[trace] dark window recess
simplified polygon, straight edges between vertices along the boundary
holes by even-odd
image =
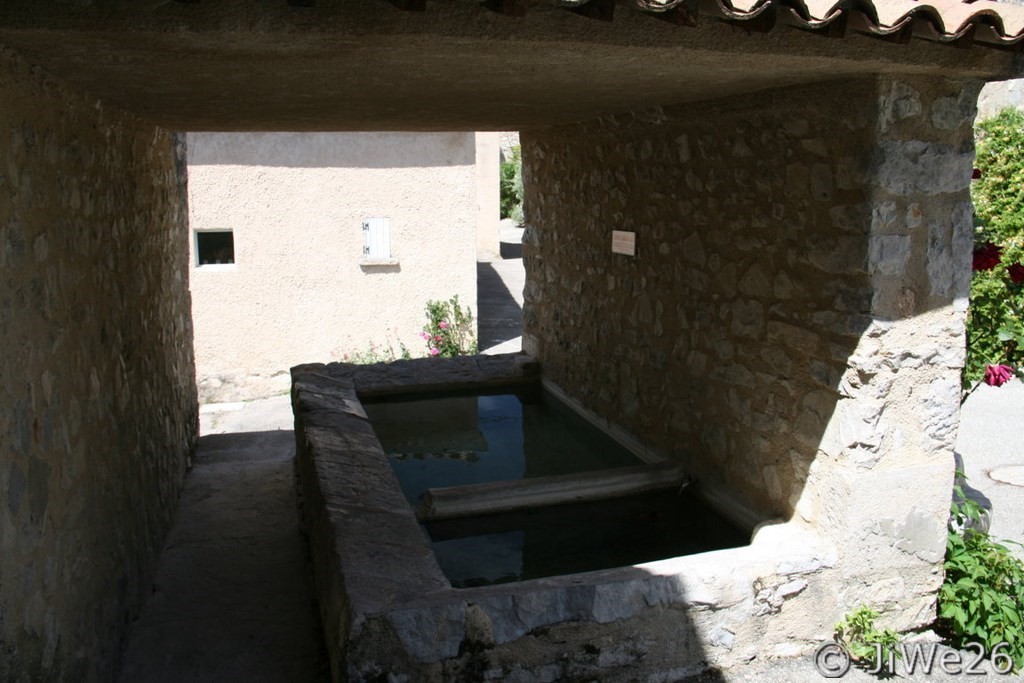
[[[205,231],[197,233],[197,256],[199,265],[228,264],[234,264],[234,258],[233,231]]]

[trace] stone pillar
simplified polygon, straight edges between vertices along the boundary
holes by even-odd
[[[959,416],[960,374],[964,351],[964,324],[969,292],[973,226],[969,187],[973,162],[972,125],[979,86],[955,81],[879,79],[876,138],[865,180],[869,195],[868,271],[872,286],[871,319],[838,385],[839,399],[831,416],[815,415],[828,423],[796,512],[833,538],[840,551],[844,586],[839,602],[850,607],[864,602],[897,610],[900,628],[927,622],[933,615],[935,591],[940,583],[953,473],[953,451]]]
[[[116,675],[122,640],[145,595],[151,592],[150,578],[177,502],[190,451],[197,437],[197,409],[188,290],[184,150],[175,137],[69,89],[0,48],[0,304],[0,532],[0,681],[110,681]]]

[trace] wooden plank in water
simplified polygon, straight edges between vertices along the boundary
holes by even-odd
[[[657,463],[519,480],[428,489],[416,511],[417,517],[423,521],[520,510],[536,507],[612,498],[649,491],[684,486],[689,483],[683,466],[676,463]]]

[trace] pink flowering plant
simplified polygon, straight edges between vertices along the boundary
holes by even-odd
[[[1021,313],[1024,308],[1024,265],[1019,261],[1024,260],[1024,243],[1018,238],[1004,240],[1002,247],[989,239],[977,247],[974,254],[970,304],[967,326],[967,353],[964,371],[965,389],[980,380],[994,386],[1000,386],[1017,374],[1017,369],[1024,365],[1024,325]]]
[[[397,353],[390,342],[386,342],[382,347],[371,341],[365,349],[344,352],[341,356],[342,362],[361,365],[392,362],[398,359],[411,359],[411,353],[404,343],[399,342],[399,353]]]
[[[468,306],[461,306],[456,295],[447,301],[429,300],[426,305],[427,322],[420,333],[420,337],[426,342],[429,356],[450,357],[477,353],[474,319]]]
[[[975,249],[972,258],[972,277],[967,329],[967,353],[963,376],[965,390],[980,381],[993,386],[1000,386],[1017,375],[1024,362],[1024,198],[1024,113],[1010,109],[979,123],[977,129],[976,168],[972,190],[976,219]]]

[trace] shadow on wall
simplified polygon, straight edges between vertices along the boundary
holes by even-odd
[[[473,166],[476,160],[475,137],[472,133],[395,133],[354,132],[350,133],[188,133],[189,165],[224,165],[269,166],[297,168],[365,168],[372,169]]]

